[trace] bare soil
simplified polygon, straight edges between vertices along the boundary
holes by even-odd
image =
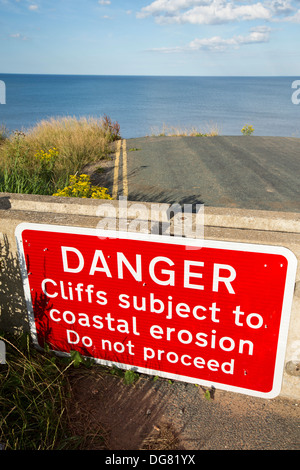
[[[295,400],[280,398],[268,400],[217,390],[207,390],[199,386],[141,375],[135,383],[128,385],[123,382],[125,378],[115,375],[100,366],[90,369],[72,371],[69,378],[72,392],[69,409],[71,429],[74,435],[80,436],[83,440],[82,448],[88,450],[266,450],[300,450],[300,404]]]

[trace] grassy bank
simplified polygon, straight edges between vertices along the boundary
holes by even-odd
[[[114,123],[105,115],[102,119],[84,118],[78,119],[69,117],[42,121],[26,133],[17,131],[9,135],[2,127],[0,143],[0,192],[6,192],[51,195],[70,185],[70,175],[80,174],[87,164],[107,158],[110,153],[110,143],[120,138],[119,127],[118,123]]]

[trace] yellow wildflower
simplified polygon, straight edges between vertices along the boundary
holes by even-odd
[[[56,147],[52,147],[54,148],[51,148],[46,152],[42,150],[37,151],[35,154],[35,156],[39,161],[44,162],[49,162],[53,160],[58,157],[59,153]]]
[[[103,187],[92,186],[90,181],[90,177],[86,174],[82,174],[78,177],[75,175],[70,175],[69,180],[70,184],[66,187],[54,194],[52,196],[72,197],[76,197],[98,199],[112,199],[108,193],[108,189]]]

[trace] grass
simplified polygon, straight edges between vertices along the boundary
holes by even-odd
[[[1,448],[8,450],[46,450],[61,449],[67,446],[76,447],[76,438],[67,435],[67,416],[66,412],[67,406],[68,388],[65,382],[65,369],[71,366],[72,361],[63,369],[57,358],[41,354],[31,348],[29,342],[29,337],[25,335],[11,339],[6,336],[0,338],[6,342],[6,364],[0,366],[0,438]]]
[[[72,398],[72,387],[70,383],[70,379],[83,376],[83,374],[91,373],[91,367],[101,367],[102,373],[116,375],[127,385],[132,385],[139,378],[139,374],[131,370],[124,371],[120,369],[96,366],[92,359],[84,358],[76,351],[70,351],[70,357],[62,358],[49,351],[46,345],[44,352],[40,352],[34,348],[28,334],[12,335],[5,333],[0,333],[0,340],[5,342],[6,349],[6,364],[0,364],[0,449],[5,450],[75,450],[86,449],[92,442],[105,449],[105,432],[101,425],[89,426],[86,418],[76,419],[78,410]],[[80,424],[85,423],[84,430]]]
[[[9,133],[6,128],[6,127],[2,125],[1,127],[0,125],[0,146],[7,138]]]
[[[16,131],[8,137],[4,128],[1,133],[0,158],[0,191],[4,192],[51,195],[69,184],[69,176],[82,172],[85,165],[108,157],[110,143],[120,138],[118,123],[114,123],[105,115],[102,119],[86,118],[77,119],[72,117],[54,118],[42,121],[26,133]]]
[[[209,129],[205,132],[197,127],[184,128],[173,126],[168,126],[164,123],[161,131],[153,131],[152,135],[161,136],[169,136],[174,137],[178,136],[178,137],[182,136],[201,137],[210,137],[219,135],[219,130],[216,124],[211,125]]]
[[[6,343],[6,364],[0,364],[0,448],[4,450],[72,450],[85,449],[86,443],[92,439],[88,432],[74,433],[71,423],[74,410],[70,409],[71,389],[68,377],[73,367],[91,367],[92,363],[86,359],[78,358],[78,353],[72,354],[70,358],[61,358],[46,350],[42,353],[33,348],[29,337],[26,333],[18,336],[11,336],[6,333],[0,335],[0,339]],[[92,438],[103,442],[103,436],[98,433],[96,437],[93,430]]]

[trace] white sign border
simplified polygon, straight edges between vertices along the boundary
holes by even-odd
[[[29,281],[26,266],[22,240],[22,234],[24,230],[31,230],[96,236],[102,238],[126,239],[188,246],[198,248],[204,247],[218,249],[282,255],[286,258],[288,264],[282,310],[273,380],[273,386],[270,392],[263,392],[200,379],[199,380],[184,376],[146,368],[94,358],[90,358],[97,363],[106,366],[115,366],[127,370],[133,370],[137,372],[204,386],[268,399],[274,398],[280,394],[283,375],[285,354],[288,336],[289,325],[292,306],[297,266],[297,259],[293,252],[287,248],[282,246],[265,245],[250,243],[187,238],[183,237],[116,231],[93,228],[31,223],[24,222],[17,226],[15,232],[25,299],[28,312],[29,325],[32,339],[36,348],[42,349],[38,343],[34,314],[30,291]],[[70,356],[69,353],[53,351],[62,356]]]

